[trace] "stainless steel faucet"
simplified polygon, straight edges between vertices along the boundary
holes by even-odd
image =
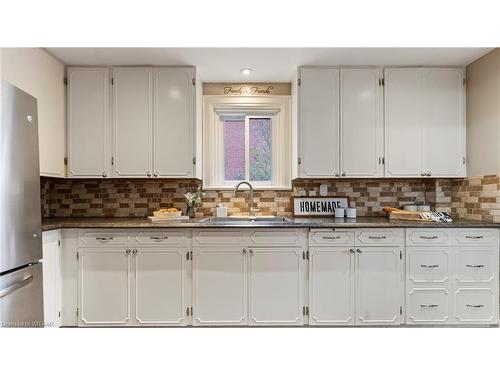
[[[236,193],[239,189],[239,187],[243,184],[247,185],[249,188],[249,210],[248,208],[249,216],[251,217],[255,216],[255,213],[259,211],[258,210],[253,208],[253,187],[249,182],[245,181],[241,181],[236,185],[234,189],[234,193]]]

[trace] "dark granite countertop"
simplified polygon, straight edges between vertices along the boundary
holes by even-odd
[[[356,219],[317,219],[291,218],[283,222],[269,222],[269,221],[250,223],[246,222],[230,223],[213,222],[206,219],[195,219],[183,221],[177,221],[154,223],[145,218],[56,218],[44,219],[42,222],[42,230],[45,231],[64,228],[196,228],[200,227],[219,228],[261,228],[265,227],[282,228],[395,228],[463,228],[467,227],[500,228],[500,223],[465,220],[456,220],[451,223],[441,223],[397,220],[392,220],[382,217],[359,217]]]

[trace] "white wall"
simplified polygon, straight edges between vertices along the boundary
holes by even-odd
[[[469,176],[476,176],[492,174],[500,174],[500,47],[496,49],[472,63],[467,68],[467,153],[468,163],[467,167]]]
[[[8,81],[38,99],[38,113],[40,164],[41,176],[65,177],[65,172],[64,160],[65,154],[65,87],[63,82],[65,69],[63,64],[45,51],[38,48],[3,48],[1,54],[1,78]]]

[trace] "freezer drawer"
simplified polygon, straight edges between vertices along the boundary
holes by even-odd
[[[6,275],[0,276],[0,327],[43,327],[44,325],[42,263],[35,264],[15,271]]]

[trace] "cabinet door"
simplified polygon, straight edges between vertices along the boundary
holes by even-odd
[[[321,68],[303,68],[300,70],[301,82],[299,89],[299,141],[300,147],[299,156],[300,160],[299,171],[300,177],[333,177],[339,173],[339,69]]]
[[[309,276],[309,325],[354,325],[354,255],[351,253],[352,249],[344,247],[319,247],[310,249]]]
[[[248,321],[247,306],[247,261],[246,250],[241,247],[208,247],[204,248],[194,249],[193,269],[194,301],[193,325],[234,325],[247,325]]]
[[[249,250],[249,325],[303,325],[303,270],[304,264],[302,248],[254,248]]]
[[[109,68],[90,68],[68,68],[67,110],[68,126],[68,147],[69,177],[107,177],[109,173],[109,158],[108,154],[109,144],[109,99],[110,95],[109,86]]]
[[[424,70],[425,106],[425,120],[423,124],[423,170],[435,177],[458,177],[465,176],[465,135],[463,73],[461,69],[445,69],[433,68]]]
[[[342,69],[340,75],[341,79],[340,84],[340,124],[341,176],[354,177],[380,177],[384,175],[383,164],[383,131],[381,89],[379,82],[381,75],[380,69]]]
[[[135,295],[135,321],[141,325],[186,325],[186,286],[186,249],[149,249],[143,248],[134,250],[135,266],[135,283],[134,287]]]
[[[424,94],[422,69],[402,68],[400,69],[385,69],[385,136],[386,176],[395,177],[411,177],[420,176],[422,172],[422,132],[424,105],[423,100]]]
[[[152,68],[113,68],[114,87],[113,92],[113,109],[114,175],[118,177],[151,177],[152,171]]]
[[[402,320],[402,309],[404,297],[403,292],[404,286],[402,267],[402,252],[401,248],[395,247],[364,247],[357,249],[356,258],[356,324],[361,325],[394,325],[401,324]]]
[[[184,178],[193,176],[194,158],[195,87],[193,83],[194,75],[194,68],[156,68],[154,72],[154,118],[153,122],[154,140],[154,173],[156,177],[175,177]]]
[[[47,231],[42,233],[43,243],[43,258],[42,262],[43,266],[43,292],[44,320],[47,327],[59,327],[61,324],[61,312],[62,308],[61,301],[61,278],[60,255],[60,247],[59,243],[60,239],[60,234],[59,230],[55,230],[51,231]]]
[[[130,320],[130,266],[131,256],[123,249],[93,248],[80,249],[80,299],[79,303],[80,325],[92,325],[121,326],[129,324]]]

